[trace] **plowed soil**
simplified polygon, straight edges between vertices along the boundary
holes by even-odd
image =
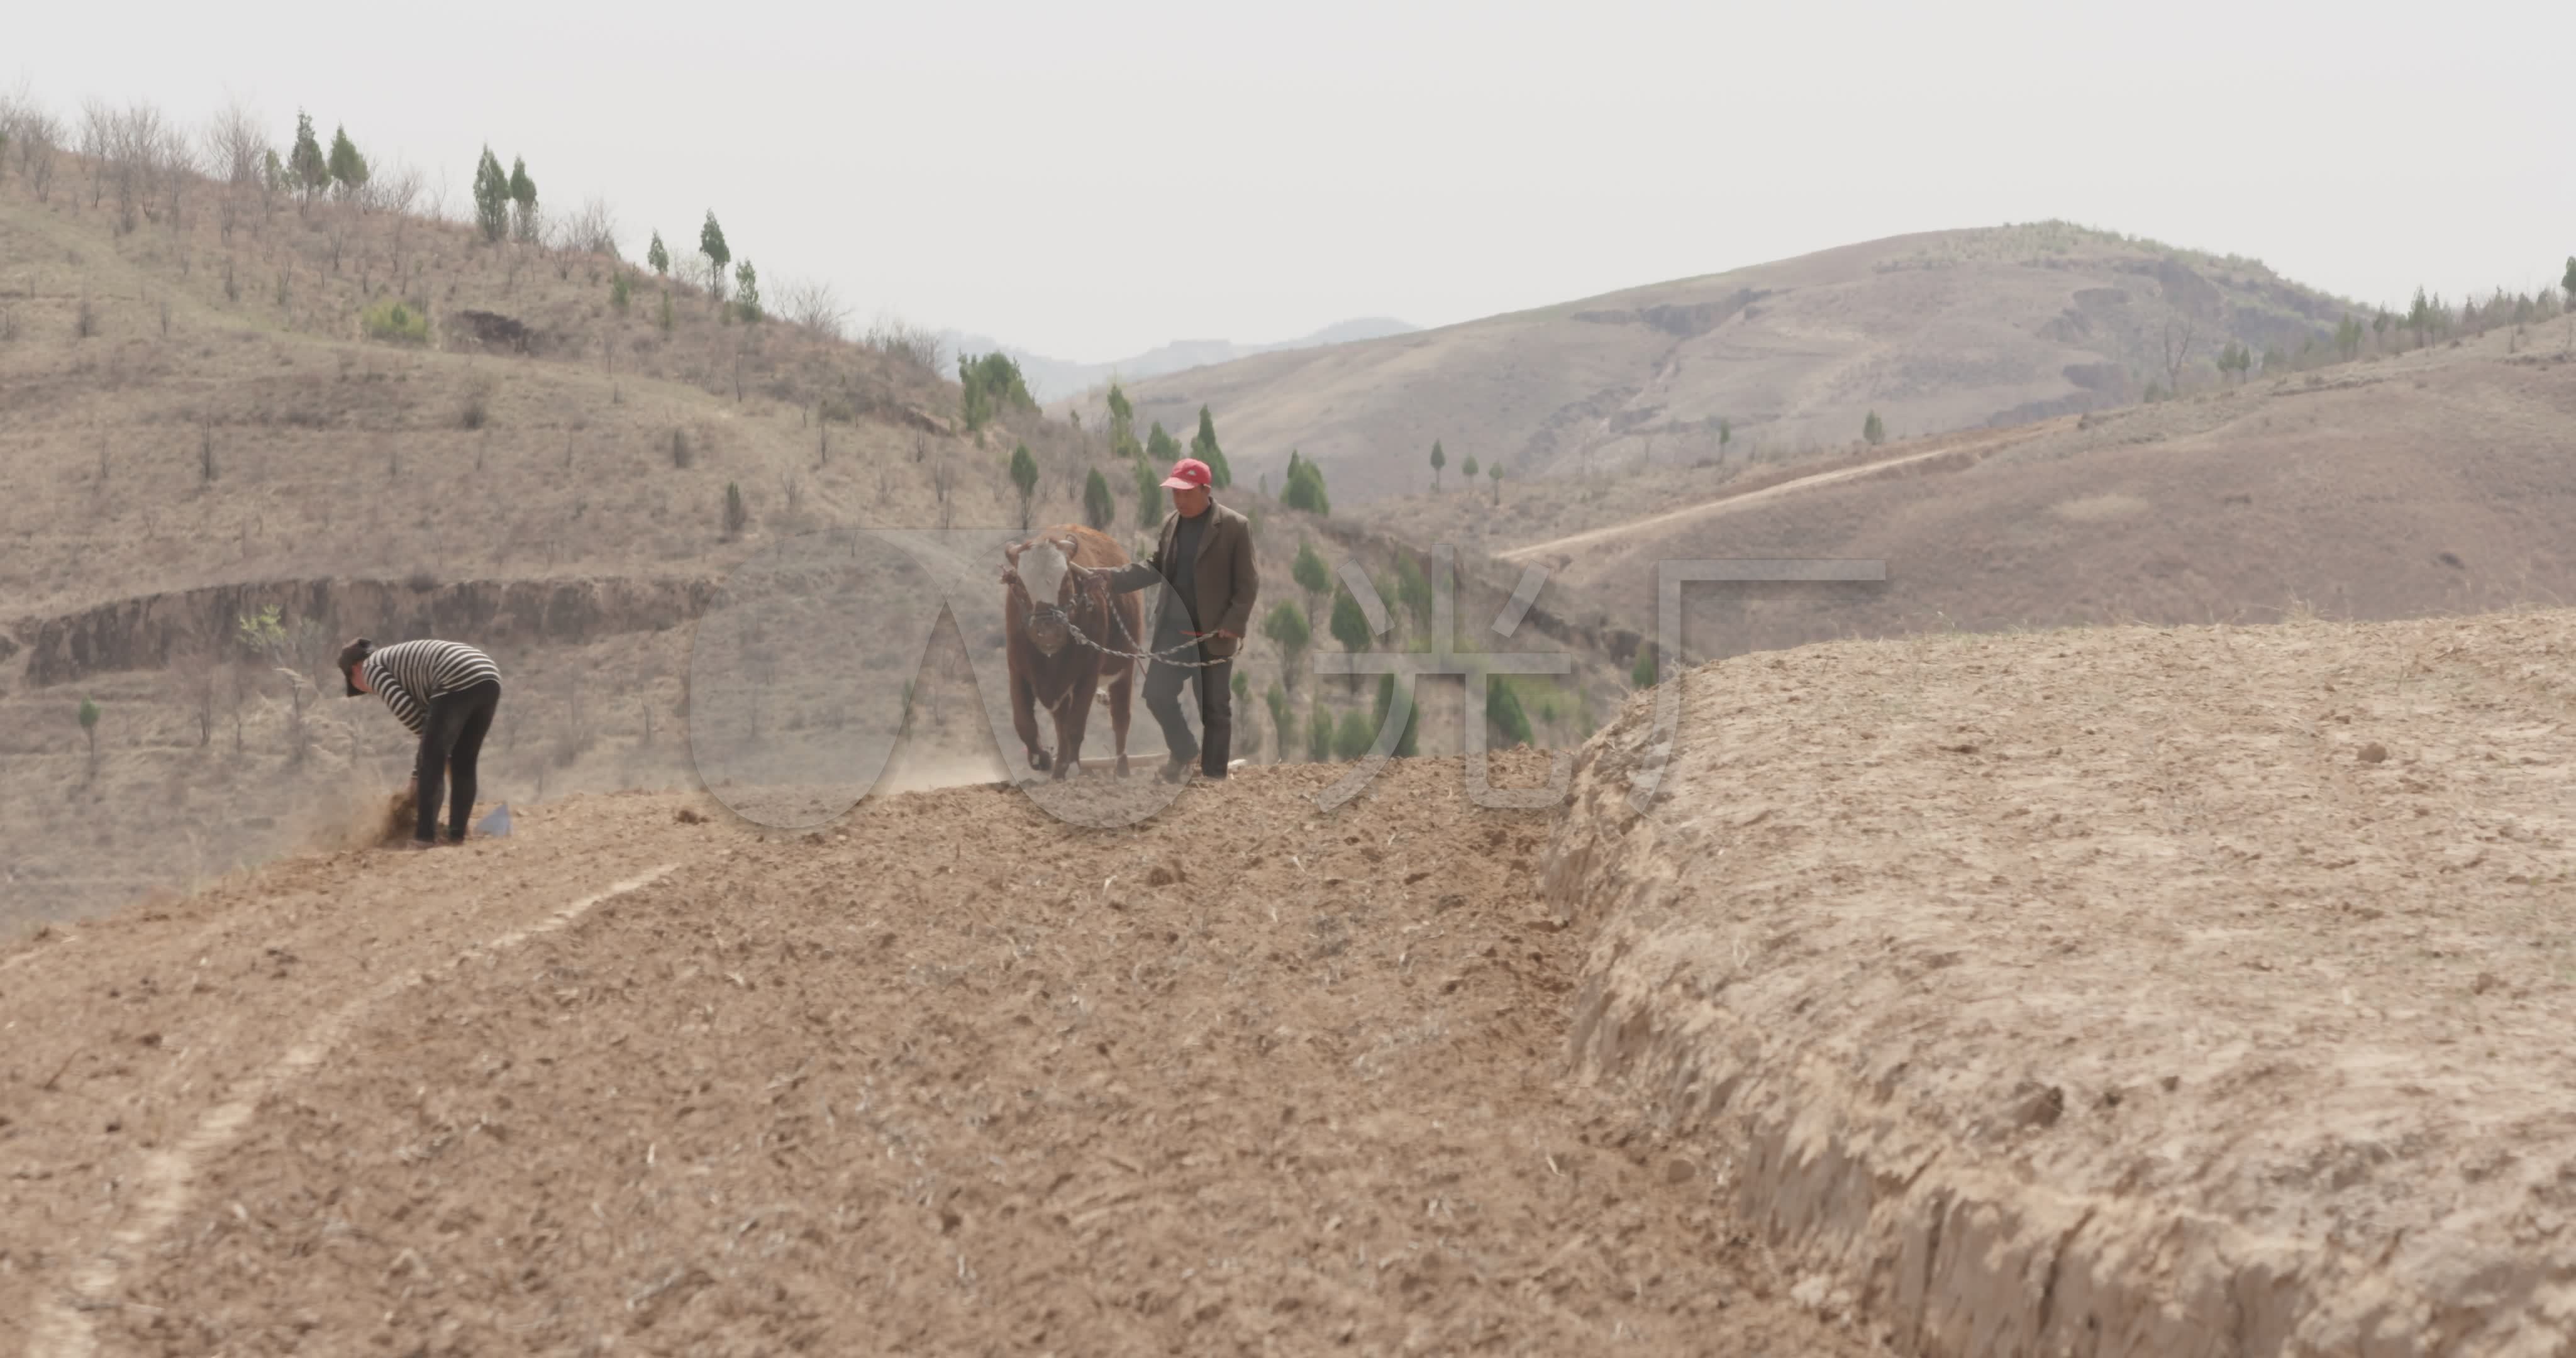
[[[1676,736],[1659,743],[1644,701],[1586,748],[1546,871],[1593,947],[1576,1031],[1586,1062],[1655,1091],[1670,1114],[1744,1155],[1745,1209],[1779,1246],[1836,1269],[1854,1302],[1923,1354],[2541,1355],[2576,1350],[2576,1068],[2567,1037],[2576,1021],[2576,613],[2534,613],[2359,626],[2089,630],[1816,647],[1704,667],[1684,681]],[[1646,815],[1632,801],[1637,774],[1658,775]]]
[[[1368,795],[1329,815],[1311,803],[1337,768],[1249,769],[1130,830],[1067,827],[1006,786],[882,797],[820,832],[764,835],[705,799],[615,794],[522,811],[514,837],[418,854],[365,851],[296,859],[11,948],[0,969],[0,1352],[150,1354],[1410,1352],[1856,1354],[1874,1350],[1735,1223],[1730,1160],[1703,1144],[1665,1141],[1626,1100],[1563,1078],[1578,941],[1534,897],[1545,815],[1469,806],[1456,761],[1399,762]],[[1500,776],[1534,783],[1544,764],[1498,761]]]

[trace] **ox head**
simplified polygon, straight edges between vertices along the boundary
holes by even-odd
[[[1012,582],[1009,604],[1014,620],[1022,625],[1033,646],[1046,657],[1053,658],[1069,643],[1071,631],[1069,615],[1076,610],[1083,584],[1071,567],[1077,544],[1073,538],[1040,538],[1007,545],[1005,551]]]

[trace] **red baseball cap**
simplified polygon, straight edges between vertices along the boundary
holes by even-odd
[[[1206,462],[1193,458],[1183,458],[1174,464],[1170,475],[1160,483],[1162,487],[1171,489],[1206,488],[1211,484],[1212,474]]]

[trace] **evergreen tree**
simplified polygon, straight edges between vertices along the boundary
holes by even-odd
[[[1230,470],[1218,441],[1209,408],[1203,405],[1199,413],[1198,429],[1190,446],[1190,454],[1209,465],[1212,488],[1221,489],[1228,487],[1231,482]]]
[[[1312,705],[1307,719],[1308,737],[1307,751],[1310,762],[1321,763],[1331,761],[1335,724],[1330,712],[1322,707],[1319,701]]]
[[[501,169],[495,155],[486,145],[475,173],[473,189],[477,223],[488,243],[499,243],[507,229],[510,198],[508,178]]]
[[[1311,631],[1306,612],[1293,601],[1282,600],[1273,607],[1265,618],[1261,633],[1279,647],[1282,654],[1283,669],[1291,683],[1302,668],[1298,662],[1311,641]]]
[[[1732,439],[1731,420],[1722,417],[1718,423],[1718,431],[1721,461],[1725,456]]]
[[[1394,757],[1411,758],[1418,755],[1418,730],[1420,711],[1418,703],[1409,698],[1404,725],[1390,754]],[[1383,729],[1394,701],[1397,677],[1391,673],[1380,676],[1370,724],[1373,745],[1377,732]]]
[[[1429,456],[1430,465],[1434,471],[1435,483],[1435,494],[1440,490],[1440,475],[1448,462],[1441,441],[1436,440]]]
[[[658,327],[667,335],[674,331],[674,314],[669,292],[665,289],[661,294]]]
[[[295,138],[288,163],[305,203],[330,183],[330,167],[316,136],[309,114],[299,111]]]
[[[613,271],[610,298],[612,307],[622,315],[628,310],[630,299],[630,287],[626,273],[622,267]]]
[[[1113,381],[1108,394],[1107,403],[1110,415],[1109,436],[1109,451],[1114,457],[1129,458],[1142,456],[1142,447],[1136,442],[1133,426],[1133,407],[1118,384]]]
[[[745,258],[735,267],[736,306],[742,320],[749,324],[761,320],[763,316],[757,282],[757,274],[752,262]]]
[[[1364,756],[1374,744],[1376,729],[1364,714],[1354,709],[1343,714],[1334,738],[1334,754],[1343,761],[1355,760]]]
[[[1033,457],[1024,443],[1016,447],[1009,460],[1008,475],[1019,496],[1021,530],[1026,531],[1030,525],[1032,499],[1039,477],[1039,470]]]
[[[706,216],[701,233],[700,254],[707,259],[711,293],[721,299],[724,267],[732,260],[722,229],[711,209]]]
[[[77,720],[84,733],[87,743],[89,775],[94,778],[97,767],[97,754],[95,734],[101,715],[100,710],[90,697],[85,695],[77,711]]]
[[[336,196],[346,199],[363,188],[370,176],[368,164],[347,135],[344,126],[335,128],[335,137],[329,152],[326,165]]]
[[[1137,522],[1139,527],[1151,529],[1159,526],[1165,513],[1165,493],[1159,484],[1166,474],[1145,457],[1140,455],[1131,461],[1138,499]]]
[[[657,229],[652,234],[645,260],[658,276],[667,276],[670,259],[668,252]]]
[[[1365,611],[1346,586],[1337,586],[1334,591],[1329,622],[1330,633],[1348,653],[1356,655],[1370,649],[1373,637]],[[1357,673],[1348,675],[1351,691],[1357,692],[1359,677]]]
[[[1317,605],[1317,601],[1331,588],[1331,577],[1325,562],[1313,547],[1311,541],[1302,541],[1292,564],[1292,577],[1297,586],[1306,594],[1310,613]]]
[[[1864,441],[1868,444],[1874,446],[1884,442],[1884,426],[1879,416],[1874,410],[1867,413],[1862,433]]]
[[[1293,448],[1281,501],[1288,507],[1326,516],[1331,512],[1321,469],[1311,461],[1303,460]]]
[[[2433,326],[2435,307],[2419,285],[2405,319],[2405,327],[2415,333],[2417,348],[2424,346],[2426,333]]]
[[[1493,504],[1499,507],[1499,491],[1500,483],[1504,476],[1504,466],[1498,461],[1489,465],[1485,471],[1493,489]]]
[[[1163,428],[1158,421],[1151,426],[1145,447],[1146,460],[1155,468],[1167,474],[1169,467],[1181,457],[1180,445]]]
[[[1282,685],[1275,680],[1264,695],[1276,732],[1277,762],[1286,763],[1294,747],[1295,735],[1295,718]]]
[[[2571,255],[2567,260],[2561,284],[2562,290],[2566,294],[2570,311],[2576,313],[2576,255]]]
[[[1472,483],[1480,474],[1480,469],[1477,458],[1470,454],[1462,465],[1462,473],[1469,484],[1470,491],[1472,491]]]
[[[1512,684],[1504,677],[1496,676],[1488,681],[1486,700],[1486,718],[1490,727],[1489,746],[1499,737],[1499,744],[1493,747],[1505,748],[1532,743],[1532,728]]]
[[[533,241],[537,236],[536,217],[538,198],[536,185],[526,171],[523,158],[515,158],[508,184],[509,196],[516,209],[516,234],[521,241]]]
[[[1107,531],[1114,521],[1115,513],[1114,497],[1108,482],[1099,469],[1095,467],[1088,472],[1083,493],[1084,521],[1095,530]]]

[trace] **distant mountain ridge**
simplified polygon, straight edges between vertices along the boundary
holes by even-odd
[[[1888,438],[2078,414],[2231,380],[2217,362],[2237,345],[2260,367],[2330,343],[2347,314],[2367,322],[2369,309],[2284,279],[2257,260],[2184,249],[2061,221],[1893,237],[1391,337],[1251,356],[1127,383],[1137,422],[1189,428],[1202,405],[1211,409],[1238,479],[1280,474],[1292,449],[1326,470],[1336,506],[1431,490],[1434,441],[1462,473],[1468,457],[1517,481],[1622,466],[1787,462],[1858,443],[1874,415]],[[1079,401],[1088,423],[1100,402]]]
[[[941,337],[953,353],[982,353],[1000,350],[1019,364],[1035,397],[1043,403],[1076,395],[1117,377],[1129,380],[1157,376],[1259,354],[1415,333],[1420,327],[1389,317],[1362,317],[1337,322],[1297,338],[1269,343],[1247,344],[1221,339],[1179,339],[1127,358],[1106,362],[1088,363],[1036,354],[987,336],[946,330]]]

